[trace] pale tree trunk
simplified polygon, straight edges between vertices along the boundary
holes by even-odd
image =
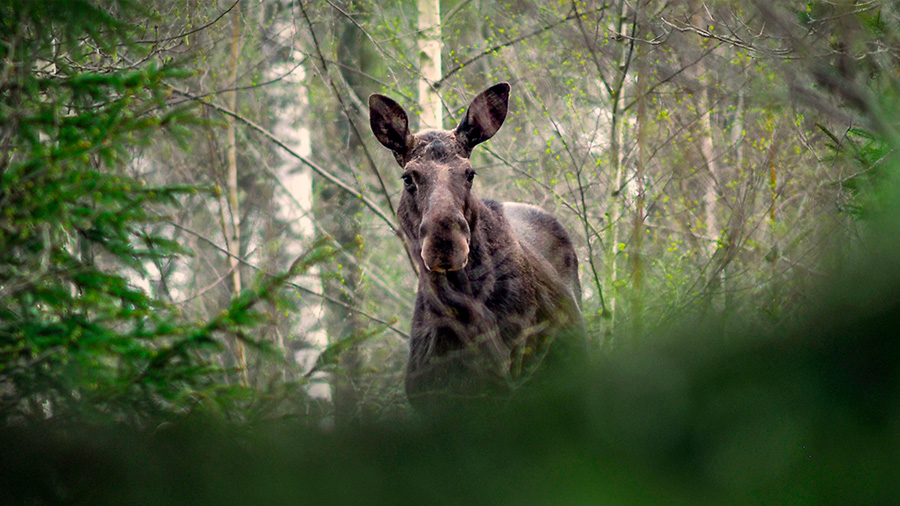
[[[709,308],[718,308],[725,298],[720,298],[723,289],[724,271],[727,266],[727,251],[719,251],[722,240],[721,235],[722,230],[719,221],[719,195],[718,184],[721,174],[714,147],[714,134],[711,116],[712,101],[709,83],[700,83],[701,88],[698,94],[698,108],[701,112],[700,125],[701,125],[700,144],[701,155],[707,170],[708,178],[704,191],[703,201],[704,209],[706,234],[704,238],[707,245],[707,256],[709,260],[706,281],[706,299]]]
[[[612,345],[616,319],[618,269],[617,264],[620,248],[620,221],[623,211],[625,191],[624,184],[625,176],[623,162],[622,144],[624,137],[623,107],[624,103],[625,87],[634,49],[632,43],[623,44],[621,59],[615,67],[617,69],[610,88],[610,102],[611,114],[609,140],[610,186],[606,213],[607,225],[605,229],[607,244],[604,261],[604,287],[606,307],[606,324],[603,332],[603,346]],[[624,2],[620,4],[620,16],[619,31],[624,34],[627,24],[627,7]]]
[[[700,146],[702,157],[708,171],[709,181],[705,188],[704,195],[704,207],[706,219],[706,229],[708,237],[708,254],[710,259],[715,254],[718,244],[720,229],[718,219],[718,181],[720,172],[714,150],[713,128],[711,118],[711,101],[707,83],[699,93],[698,101],[700,110],[702,114],[700,123],[702,130],[700,142]]]
[[[700,124],[701,128],[700,139],[700,147],[702,160],[707,170],[708,179],[704,189],[703,199],[706,233],[704,237],[707,247],[708,268],[706,278],[706,299],[709,308],[717,307],[718,296],[722,289],[723,271],[725,267],[717,256],[720,243],[720,232],[718,200],[718,183],[720,172],[714,149],[713,127],[711,117],[711,102],[709,87],[709,83],[699,83],[700,88],[698,92],[698,109],[701,113]]]
[[[606,211],[607,226],[605,232],[607,244],[604,262],[604,288],[606,303],[606,317],[607,323],[604,330],[604,345],[611,345],[615,323],[617,295],[616,283],[617,277],[617,270],[616,261],[620,250],[617,232],[621,213],[622,199],[623,192],[621,190],[623,177],[620,142],[621,142],[619,124],[618,110],[621,100],[617,97],[612,97],[613,103],[613,112],[610,130],[610,143],[609,156],[611,176],[611,182]]]
[[[237,296],[242,291],[242,282],[239,258],[241,249],[240,224],[240,211],[238,195],[236,128],[234,117],[227,116],[227,196],[230,219],[227,223],[225,232],[229,254],[233,295]],[[229,86],[235,87],[237,78],[238,63],[240,51],[241,25],[240,2],[234,6],[232,13],[232,36],[230,49]],[[235,343],[235,358],[241,371],[241,380],[245,386],[249,384],[246,353],[244,343],[236,338]],[[233,111],[237,111],[238,91],[230,92],[227,106]]]
[[[707,257],[710,261],[707,276],[707,288],[710,297],[714,297],[714,292],[720,289],[720,269],[713,264],[712,260],[719,246],[720,231],[718,201],[718,182],[720,178],[720,171],[714,149],[714,133],[711,115],[711,109],[713,101],[711,97],[711,81],[709,77],[713,69],[706,68],[705,61],[701,61],[692,69],[692,76],[695,81],[695,86],[697,109],[701,115],[700,120],[700,150],[702,161],[707,170],[708,180],[704,190],[703,200],[706,232],[704,239],[707,245]],[[702,13],[706,12],[699,2],[695,1],[690,4],[692,8],[691,25],[696,26],[705,26],[705,20]]]
[[[632,237],[630,249],[631,281],[631,308],[632,330],[635,337],[639,337],[643,329],[643,284],[644,270],[642,253],[645,213],[644,194],[645,190],[644,179],[647,148],[646,144],[647,116],[646,98],[647,88],[647,67],[642,60],[644,53],[644,46],[639,44],[636,53],[636,64],[637,78],[636,89],[637,111],[636,125],[637,129],[637,145],[634,180],[635,199],[632,226]]]
[[[743,173],[743,140],[744,124],[743,120],[744,108],[744,93],[743,84],[746,79],[746,69],[741,73],[741,86],[738,90],[738,97],[731,133],[731,144],[734,158],[733,165],[736,174],[740,177]],[[728,273],[727,268],[722,270],[721,281],[724,295],[726,313],[730,313],[734,303],[733,296],[734,290],[729,286],[731,283]],[[733,244],[728,247],[735,247]]]
[[[734,166],[739,172],[742,168],[743,160],[743,140],[744,124],[743,120],[744,110],[744,93],[743,86],[738,89],[738,98],[731,134],[731,141],[734,152],[735,161]],[[742,74],[742,78],[746,77],[746,69]],[[742,85],[744,80],[742,79]]]
[[[442,36],[441,31],[440,0],[418,0],[418,23],[419,35],[418,44],[421,60],[420,70],[421,74],[418,82],[419,104],[422,112],[419,118],[419,128],[442,129],[442,104],[434,84],[440,80],[442,76],[441,56]]]

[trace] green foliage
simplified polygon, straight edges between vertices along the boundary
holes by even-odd
[[[834,151],[833,161],[843,161],[856,170],[839,181],[839,186],[847,192],[846,203],[843,210],[857,218],[864,219],[881,216],[885,210],[886,201],[892,198],[893,189],[890,183],[885,162],[890,156],[890,149],[884,140],[861,128],[850,128],[840,138],[825,127],[819,126],[831,141],[828,146]]]
[[[222,348],[220,335],[239,335],[264,321],[256,303],[272,298],[286,278],[323,259],[321,244],[286,274],[261,281],[259,287],[236,296],[216,318],[205,322],[182,317],[181,310],[144,284],[150,266],[189,254],[165,224],[183,197],[198,194],[196,186],[150,185],[140,178],[132,163],[140,149],[154,146],[162,136],[184,145],[185,127],[196,123],[196,113],[189,108],[169,106],[170,84],[190,74],[175,65],[158,65],[152,54],[137,64],[128,58],[147,53],[130,42],[138,27],[129,24],[144,13],[132,2],[115,2],[113,7],[87,2],[42,0],[25,2],[3,1],[0,7],[0,103],[0,393],[0,425],[44,418],[112,419],[141,424],[152,417],[181,416],[202,405],[223,405],[248,396],[244,390],[222,382],[229,372],[214,360]]]

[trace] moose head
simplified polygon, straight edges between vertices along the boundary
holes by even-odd
[[[510,87],[508,83],[500,83],[484,91],[473,100],[456,129],[452,131],[429,131],[415,135],[410,133],[407,114],[401,106],[386,96],[375,94],[369,98],[371,127],[379,142],[392,151],[403,172],[404,193],[398,210],[404,230],[416,255],[420,257],[426,270],[437,272],[452,272],[466,267],[470,247],[473,222],[471,187],[476,174],[468,160],[474,147],[494,136],[506,119]]]

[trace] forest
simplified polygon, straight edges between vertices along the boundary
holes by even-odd
[[[900,491],[894,471],[900,467],[900,171],[900,7],[888,0],[562,0],[555,2],[520,0],[0,0],[0,504],[268,504],[285,501],[334,504],[477,503],[580,504],[897,503]],[[427,419],[411,407],[403,390],[418,272],[397,221],[402,171],[370,130],[368,99],[377,92],[409,110],[412,130],[455,128],[478,92],[503,81],[510,84],[509,111],[500,131],[471,154],[478,198],[533,204],[556,216],[571,236],[578,258],[589,360],[501,407]]]

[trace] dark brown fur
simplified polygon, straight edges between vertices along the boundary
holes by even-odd
[[[551,349],[567,344],[576,349],[584,343],[584,327],[579,307],[581,297],[577,271],[577,258],[567,233],[554,217],[533,206],[477,199],[471,192],[474,176],[469,156],[475,146],[493,136],[505,120],[510,86],[501,82],[476,97],[455,131],[430,131],[413,135],[409,132],[407,114],[396,102],[380,94],[369,97],[371,128],[380,142],[392,151],[402,169],[405,188],[397,211],[407,245],[419,265],[420,277],[412,324],[406,390],[410,401],[418,407],[432,408],[436,402],[456,398],[479,397],[509,390],[526,380]]]

